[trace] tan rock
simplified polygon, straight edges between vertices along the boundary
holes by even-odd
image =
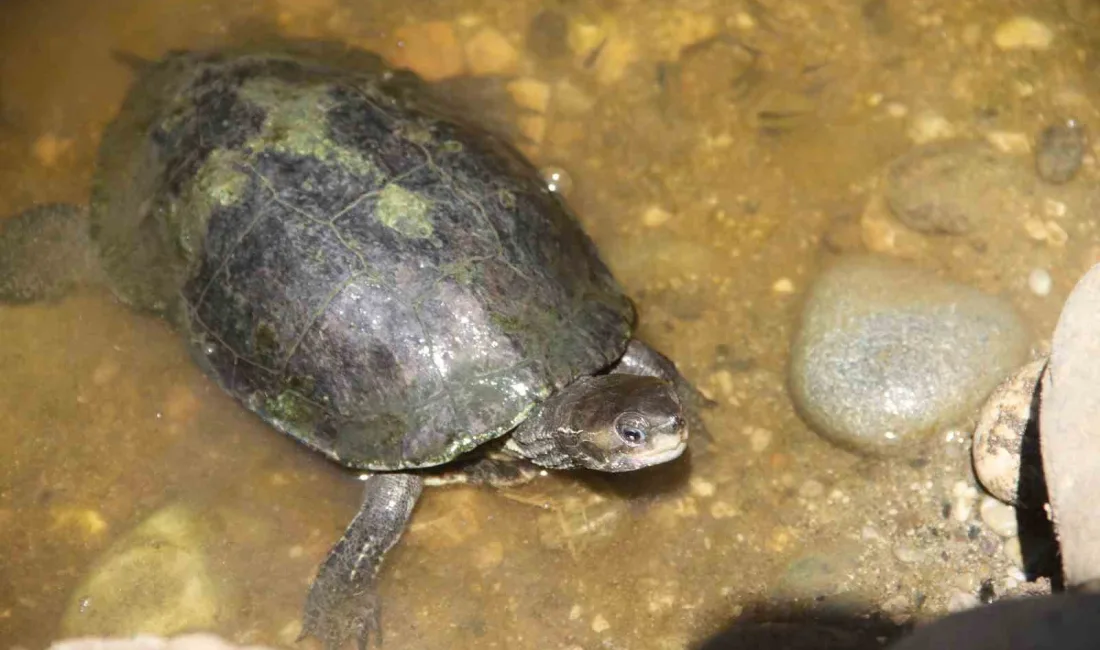
[[[544,140],[547,126],[545,117],[540,115],[529,115],[518,117],[517,122],[520,132],[526,137],[534,143],[541,144]]]
[[[561,80],[555,84],[553,95],[555,110],[560,113],[572,116],[582,115],[589,112],[595,104],[595,100],[590,95],[567,80]]]
[[[510,82],[507,86],[508,92],[518,107],[541,113],[546,113],[550,100],[551,90],[548,84],[533,78],[524,78]]]
[[[470,39],[465,43],[465,53],[470,72],[475,75],[481,76],[498,75],[513,75],[518,71],[520,58],[516,49],[503,34],[491,27],[485,27],[480,30]]]
[[[447,22],[437,21],[404,26],[395,30],[393,42],[386,53],[388,59],[396,67],[410,69],[428,81],[435,81],[463,75],[467,70],[464,50],[458,40],[452,25]]]
[[[51,167],[55,165],[63,158],[67,156],[71,153],[74,142],[71,138],[60,138],[53,134],[48,133],[41,136],[36,140],[33,146],[33,154],[36,160],[44,166]]]

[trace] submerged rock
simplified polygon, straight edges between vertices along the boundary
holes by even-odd
[[[1073,179],[1082,165],[1088,144],[1084,128],[1075,121],[1071,120],[1063,124],[1052,125],[1043,130],[1039,136],[1036,148],[1036,171],[1043,180],[1053,184],[1065,183]]]
[[[204,535],[196,513],[184,506],[171,506],[157,512],[113,545],[77,589],[61,624],[65,636],[127,636],[139,634],[168,635],[188,630],[208,628],[215,623],[224,605],[224,599],[211,575],[203,550]]]
[[[821,275],[810,290],[792,347],[790,387],[797,408],[813,429],[842,446],[868,453],[903,452],[934,432],[963,417],[987,396],[1000,380],[1023,362],[1029,340],[1023,324],[1010,304],[971,288],[945,281],[925,272],[868,255],[844,259]]]
[[[1011,161],[984,142],[949,141],[935,142],[915,148],[892,163],[886,171],[884,193],[888,207],[898,220],[914,230],[925,233],[954,234],[968,233],[1004,214],[1014,187],[1023,187],[1020,170],[1011,165]]]

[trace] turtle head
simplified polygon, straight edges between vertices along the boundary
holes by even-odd
[[[543,403],[539,411],[518,427],[507,444],[508,449],[540,466],[556,469],[585,468],[610,472],[631,471],[673,460],[682,454],[687,445],[688,429],[680,400],[671,382],[652,377],[624,374],[610,374],[580,379]]]

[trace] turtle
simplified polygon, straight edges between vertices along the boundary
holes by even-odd
[[[132,308],[164,318],[180,335],[198,366],[226,393],[273,428],[362,476],[365,487],[361,509],[321,564],[304,600],[302,636],[316,636],[328,648],[381,641],[377,576],[386,554],[400,538],[424,486],[459,481],[496,485],[516,484],[548,470],[632,471],[672,461],[685,453],[689,431],[705,432],[696,407],[710,403],[665,356],[634,336],[638,313],[563,197],[548,188],[535,167],[504,137],[481,125],[412,72],[393,68],[371,52],[301,48],[281,50],[232,49],[173,51],[139,69],[117,115],[103,132],[88,207],[44,204],[2,222],[0,237],[0,299],[13,303],[60,298],[81,285],[101,283]]]

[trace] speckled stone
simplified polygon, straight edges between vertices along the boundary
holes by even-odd
[[[1028,426],[1037,419],[1037,395],[1039,379],[1048,362],[1045,358],[1034,361],[1019,369],[994,390],[982,408],[973,435],[972,456],[975,473],[982,486],[992,495],[1006,504],[1017,504],[1021,495],[1034,494],[1041,479],[1037,440],[1028,437]]]
[[[857,451],[876,454],[904,453],[934,432],[953,423],[974,410],[1003,378],[1024,362],[1029,337],[1018,315],[1008,303],[971,288],[942,280],[930,273],[873,256],[848,256],[821,274],[809,291],[799,327],[793,340],[790,371],[791,394],[800,413],[814,430],[838,444]]]

